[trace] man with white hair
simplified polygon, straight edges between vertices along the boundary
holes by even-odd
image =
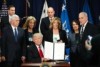
[[[98,34],[98,31],[96,27],[88,21],[88,16],[86,12],[80,12],[79,15],[79,21],[81,26],[80,29],[80,44],[78,50],[79,54],[78,54],[80,58],[80,63],[81,67],[84,67],[88,65],[90,61],[89,61],[92,55],[91,52],[87,51],[87,49],[85,47],[85,41],[91,37],[93,37]]]
[[[7,65],[7,67],[20,67],[21,61],[21,60],[24,61],[25,59],[26,47],[24,39],[25,40],[24,30],[19,27],[18,28],[19,22],[20,20],[18,15],[13,15],[11,18],[10,23],[11,24],[3,29],[2,44],[2,61],[6,61]]]
[[[40,33],[34,33],[32,38],[33,42],[31,45],[31,46],[28,47],[28,59],[27,57],[29,63],[30,62],[40,62],[49,60],[50,59],[44,58],[44,56],[43,51],[44,53],[43,48],[43,43],[42,45],[43,35]]]

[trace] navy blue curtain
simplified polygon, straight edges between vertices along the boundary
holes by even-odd
[[[30,7],[31,8],[27,7],[27,14],[26,11],[26,0],[5,0],[7,1],[7,5],[14,5],[16,8],[16,14],[17,14],[22,18],[26,16],[26,14],[29,15],[35,16],[37,20],[37,26],[36,27],[38,28],[40,18],[42,9],[44,2],[44,0],[28,0],[30,3]],[[68,14],[69,16],[70,22],[75,19],[78,19],[78,13],[82,11],[84,2],[86,0],[66,0],[67,5],[66,3],[66,5],[68,10]],[[100,5],[100,0],[89,0],[89,4],[90,8],[93,18],[94,24],[96,24],[100,23],[99,17],[100,15],[100,10],[99,3]],[[61,9],[63,1],[64,0],[47,0],[48,4],[48,6],[50,6],[54,7],[55,12],[56,14],[54,15],[60,17],[61,13]],[[1,8],[1,7],[3,0],[0,0],[0,10]]]
[[[100,0],[89,0],[89,3],[92,15],[93,15],[93,20],[96,25],[100,24],[100,18],[99,20],[100,14],[100,8],[99,3],[100,5]]]
[[[1,10],[2,1],[3,0],[0,0],[0,8]]]

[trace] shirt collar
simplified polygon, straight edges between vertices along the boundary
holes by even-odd
[[[42,44],[40,46],[36,45],[36,46],[39,51],[39,46],[44,54],[44,50]]]
[[[88,21],[83,25],[85,27],[87,25]]]

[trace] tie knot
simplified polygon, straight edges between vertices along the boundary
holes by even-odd
[[[17,30],[17,28],[14,28],[14,30]]]
[[[84,26],[85,25],[80,26],[83,28]]]
[[[41,46],[37,47],[40,49],[41,49]]]
[[[54,18],[50,18],[50,22],[52,22],[52,19]]]
[[[40,48],[41,48],[41,46],[37,46]]]
[[[17,28],[14,28],[15,32],[16,34],[17,32]]]

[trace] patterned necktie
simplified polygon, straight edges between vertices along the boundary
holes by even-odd
[[[81,40],[82,39],[83,33],[83,26],[81,26],[80,35]]]
[[[15,39],[17,42],[17,29],[15,27],[14,31],[15,29]]]
[[[44,56],[42,51],[40,47],[40,45],[38,49],[39,49],[39,54],[42,59]]]

